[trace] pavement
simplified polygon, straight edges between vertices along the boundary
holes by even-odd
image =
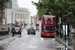
[[[10,33],[6,35],[0,35],[0,40],[6,39],[7,38],[12,37],[12,33],[8,32]],[[22,32],[24,28],[24,27],[23,25],[22,28]]]
[[[22,37],[18,38],[17,38],[8,45],[9,46],[4,49],[7,50],[56,50],[55,47],[57,46],[61,46],[56,40],[55,42],[55,38],[48,38],[44,37],[43,39],[40,35],[41,35],[41,31],[36,31],[36,35],[30,34],[28,36],[27,31],[27,29],[24,29],[22,32]]]
[[[8,45],[12,44],[10,43],[21,36],[19,35],[17,35],[13,37],[12,35],[8,35],[1,37],[0,42],[0,50],[5,50],[8,46]]]
[[[71,34],[70,37],[69,42],[68,40],[68,45],[72,47],[74,50],[75,48],[75,34]]]
[[[65,44],[65,39],[61,38],[59,39],[57,36],[58,41],[56,41],[60,44],[62,45],[60,46],[54,46],[54,48],[64,48],[64,46],[67,46],[67,49],[65,50],[69,49],[74,50],[75,48],[75,34],[71,34],[70,32],[70,38],[68,39],[66,39],[66,43]],[[35,27],[34,26],[34,28],[35,28]]]
[[[11,32],[10,34],[6,35],[0,36],[0,50],[5,50],[5,48],[7,48],[10,43],[16,39],[20,37],[21,36],[17,34],[14,36],[13,37]]]
[[[21,37],[18,35],[13,37],[8,35],[10,37],[8,38],[7,38],[0,40],[0,50],[61,50],[59,48],[61,47],[64,48],[64,46],[58,42],[54,40],[56,39],[54,38],[48,38],[44,37],[43,39],[40,35],[41,35],[41,31],[39,30],[40,31],[36,31],[36,35],[31,35],[33,34],[28,35],[27,33],[27,29],[31,27],[29,26],[24,27],[26,28],[22,28],[22,36]],[[56,49],[57,47],[58,49]]]
[[[15,37],[11,37],[0,40],[0,50],[2,50],[6,48],[7,48],[8,45],[17,38],[19,37],[17,36],[13,36]]]
[[[62,43],[65,47],[66,44],[67,48],[68,48],[72,50],[74,50],[75,48],[75,39],[74,34],[71,34],[71,32],[69,37],[71,38],[67,39],[66,38],[66,42],[65,44],[65,39],[57,37],[55,38],[60,42],[58,43]]]

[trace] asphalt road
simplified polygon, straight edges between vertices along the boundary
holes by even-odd
[[[53,48],[55,47],[53,46],[60,46],[60,44],[54,40],[56,39],[54,38],[43,38],[40,36],[41,34],[40,35],[41,31],[36,31],[36,35],[30,34],[28,36],[27,31],[28,30],[25,30],[28,29],[29,26],[25,27],[27,28],[26,29],[25,29],[23,29],[22,34],[22,36],[18,38],[17,38],[10,43],[5,50],[57,50]]]

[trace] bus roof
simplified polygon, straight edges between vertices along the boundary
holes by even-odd
[[[43,15],[43,17],[54,17],[56,16],[48,15]]]

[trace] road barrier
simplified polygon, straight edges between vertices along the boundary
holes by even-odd
[[[65,46],[66,46],[66,48],[70,49],[68,50],[73,50],[73,48],[71,48],[71,47],[67,45],[62,41],[58,38],[56,36],[56,41],[58,41]]]
[[[0,31],[0,35],[8,35],[9,33],[9,31]]]
[[[55,49],[64,50],[64,46],[54,46]]]

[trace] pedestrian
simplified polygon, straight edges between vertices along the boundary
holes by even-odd
[[[24,25],[24,29],[26,25],[26,24],[25,22]]]
[[[10,24],[8,24],[8,31],[10,31]]]
[[[9,32],[9,28],[8,26],[8,30]]]
[[[56,27],[56,35],[58,38],[59,34],[59,31]]]

